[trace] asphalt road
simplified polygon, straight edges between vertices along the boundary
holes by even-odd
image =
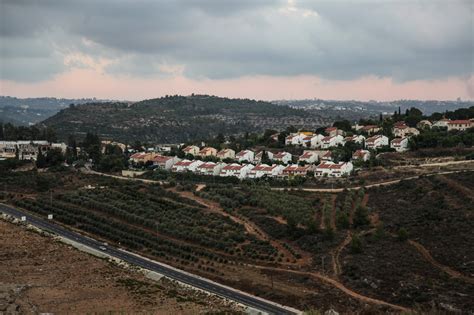
[[[239,292],[194,275],[145,259],[117,249],[107,244],[104,253],[145,269],[160,273],[170,278],[203,290],[226,298],[270,314],[297,314],[297,313],[284,308],[267,301],[248,295]],[[25,215],[28,223],[42,229],[71,240],[99,251],[102,251],[101,247],[105,247],[103,243],[75,232],[70,231],[49,220],[39,218],[26,212],[6,205],[0,204],[0,212],[10,215],[19,219]]]

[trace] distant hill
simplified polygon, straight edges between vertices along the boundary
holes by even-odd
[[[31,98],[19,98],[7,96],[0,96],[0,122],[9,123],[16,125],[31,125],[39,122],[57,113],[61,109],[65,108],[71,104],[81,104],[93,102],[102,102],[94,98],[84,99],[68,99],[47,97]]]
[[[203,95],[194,95],[190,96],[169,96],[156,99],[146,100],[132,104],[120,102],[94,103],[72,106],[60,111],[55,115],[45,120],[42,124],[53,127],[61,138],[65,138],[70,134],[75,134],[79,137],[87,132],[94,132],[105,138],[110,138],[129,143],[136,140],[160,143],[175,143],[209,138],[220,133],[225,135],[240,134],[247,132],[262,131],[269,128],[283,129],[291,125],[315,129],[329,122],[316,114],[309,115],[305,111],[284,106],[280,106],[267,102],[244,99],[232,99]]]

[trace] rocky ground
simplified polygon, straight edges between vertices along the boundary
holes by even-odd
[[[149,280],[138,271],[125,269],[107,261],[77,250],[50,237],[28,230],[24,227],[0,220],[0,314],[30,314],[43,313],[66,314],[78,313],[115,314],[145,313],[174,314],[202,314],[219,312],[230,313],[240,313],[240,308],[221,299],[183,287],[165,278],[155,281]]]

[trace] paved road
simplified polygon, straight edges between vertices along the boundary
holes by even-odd
[[[160,263],[151,261],[107,245],[104,253],[145,269],[160,273],[170,278],[203,290],[226,298],[264,312],[271,314],[299,314],[298,310],[291,310],[270,302],[218,284],[209,280],[178,270]],[[70,231],[58,225],[51,221],[41,219],[24,211],[0,203],[0,212],[10,215],[19,219],[22,215],[27,217],[27,223],[35,226],[43,230],[47,230],[65,238],[94,249],[100,251],[104,244],[100,242],[75,232]]]

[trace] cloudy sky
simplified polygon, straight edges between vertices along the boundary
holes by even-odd
[[[474,0],[288,0],[281,1],[237,0],[127,0],[0,0],[0,95],[20,96],[91,97],[136,100],[171,94],[205,93],[223,96],[268,99],[311,98],[377,100],[406,99],[474,99]]]

